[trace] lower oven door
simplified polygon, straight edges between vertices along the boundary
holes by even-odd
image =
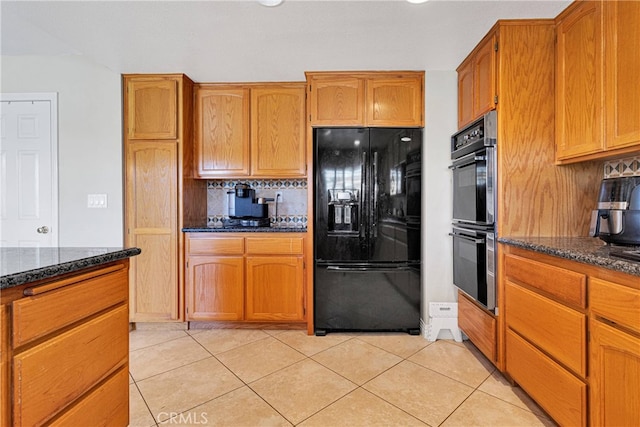
[[[449,234],[453,237],[453,277],[454,285],[484,306],[489,310],[494,310],[496,302],[495,293],[495,236],[493,231],[468,229],[453,226],[453,232]]]

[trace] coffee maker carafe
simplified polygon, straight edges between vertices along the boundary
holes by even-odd
[[[597,208],[592,214],[590,235],[598,237],[608,243],[627,245],[640,245],[640,177],[621,177],[604,179],[601,184]]]

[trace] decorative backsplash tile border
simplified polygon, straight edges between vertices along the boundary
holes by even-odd
[[[307,181],[304,179],[292,180],[223,180],[207,181],[207,189],[234,189],[237,184],[248,184],[254,189],[258,190],[261,189],[307,189]]]
[[[635,156],[635,157],[606,161],[604,165],[604,178],[609,178],[629,176],[640,176],[640,156]]]
[[[307,228],[307,215],[285,216],[280,216],[280,214],[277,218],[269,217],[272,223],[272,227],[289,228]],[[212,216],[208,216],[207,221],[207,227],[222,227],[223,223],[223,219],[228,219],[228,216],[224,215],[216,215]]]

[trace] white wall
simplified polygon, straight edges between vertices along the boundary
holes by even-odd
[[[79,56],[59,56],[51,57],[29,56],[2,56],[2,73],[0,90],[4,93],[37,92],[58,92],[59,142],[58,154],[59,176],[59,246],[123,246],[122,131],[121,84],[120,75]],[[108,194],[108,209],[87,209],[87,194]]]
[[[450,164],[450,138],[457,128],[457,73],[453,71],[427,71],[425,78],[425,120],[423,162],[423,202],[422,243],[423,259],[422,320],[428,324],[428,302],[456,302],[452,276],[452,243],[450,235],[452,212],[452,175],[448,168]]]

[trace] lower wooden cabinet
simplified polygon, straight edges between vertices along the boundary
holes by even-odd
[[[480,307],[464,294],[458,290],[458,326],[469,338],[486,357],[494,363],[496,362],[497,352],[497,346],[496,341],[497,335],[497,322],[495,317],[490,313]]]
[[[285,235],[281,233],[272,233],[268,236],[256,237],[246,237],[246,233],[221,236],[214,233],[188,233],[186,240],[186,277],[187,321],[249,321],[272,322],[297,322],[306,320],[305,310],[304,235],[300,234]]]
[[[594,279],[590,283],[590,292],[589,303],[592,316],[589,323],[590,333],[590,412],[592,425],[613,426],[640,426],[640,290],[627,287],[606,280]]]

